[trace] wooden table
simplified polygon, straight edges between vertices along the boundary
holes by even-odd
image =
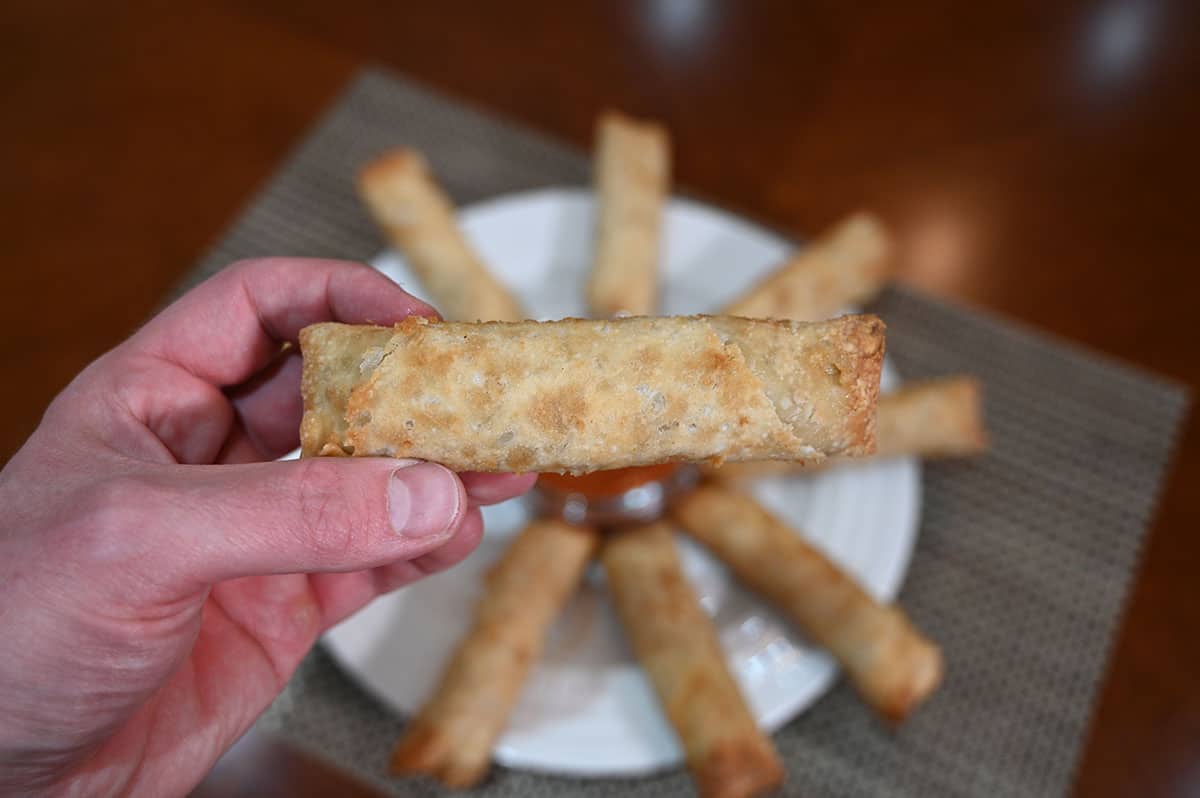
[[[577,4],[554,2],[253,1],[167,4],[16,3],[0,22],[0,170],[5,249],[0,454],[6,459],[34,427],[45,404],[83,365],[131,331],[224,227],[360,65],[381,62],[460,97],[586,147],[596,111],[610,106],[663,119],[675,133],[678,180],[724,204],[796,233],[817,231],[850,208],[874,207],[897,230],[903,253],[902,280],[923,290],[987,308],[1200,388],[1195,305],[1200,289],[1200,158],[1200,6],[1187,0],[1107,2],[725,3],[689,0]],[[1200,786],[1200,438],[1193,422],[1183,437],[1116,645],[1076,783],[1080,796],[1195,795]],[[198,792],[203,795],[356,794],[341,776],[253,735],[238,746]]]

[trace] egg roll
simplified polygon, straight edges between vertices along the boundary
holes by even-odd
[[[956,376],[908,383],[895,392],[879,397],[876,424],[876,449],[872,459],[902,456],[916,456],[928,459],[966,457],[982,453],[987,448],[988,439],[983,416],[981,383],[973,377]],[[845,462],[861,462],[864,458],[829,458],[821,465],[776,461],[748,462],[707,469],[707,475],[726,481],[817,470],[823,465],[834,465]]]
[[[527,525],[485,577],[484,592],[476,603],[473,623],[444,668],[435,690],[406,728],[392,755],[391,768],[395,774],[424,773],[451,787],[467,787],[478,783],[487,773],[495,741],[503,731],[526,678],[539,657],[547,630],[576,588],[599,538],[594,530],[572,526],[557,520],[539,520]]]
[[[900,609],[877,602],[844,571],[830,559],[746,495],[710,484],[680,498],[672,509],[673,518],[690,534],[727,565],[741,582],[776,606],[816,643],[829,651],[839,662],[865,701],[885,719],[898,724],[937,687],[941,677],[942,660],[939,648],[919,633]]]
[[[785,775],[771,742],[760,729],[728,667],[715,630],[682,572],[669,524],[659,522],[651,525],[631,527],[608,534],[600,551],[610,593],[626,635],[684,749],[686,762],[702,798],[729,798],[755,795],[780,784]]]
[[[518,301],[490,272],[458,226],[450,200],[435,181],[421,155],[411,150],[399,149],[385,154],[367,165],[359,175],[358,190],[371,214],[414,271],[433,303],[446,318],[465,321],[486,320],[517,321],[526,318]]]
[[[326,323],[306,327],[299,337],[304,358],[301,438],[303,455],[392,456],[436,461],[458,471],[579,473],[661,462],[822,458],[826,455],[873,452],[875,409],[884,344],[884,324],[874,316],[850,316],[817,324],[698,316],[506,323],[455,323],[412,317],[401,322],[382,346],[383,328]]]
[[[882,288],[891,273],[891,241],[885,229],[878,219],[869,213],[859,212],[843,220],[832,229],[811,243],[722,311],[726,315],[760,318],[782,318],[805,321],[815,321],[827,318],[849,306],[860,304],[873,298]]]
[[[638,121],[611,111],[599,119],[594,164],[597,206],[595,257],[587,288],[588,303],[593,317],[607,318],[617,314],[646,315],[654,313],[657,303],[659,250],[663,223],[663,204],[668,191],[670,160],[668,132],[658,124]]]
[[[963,457],[981,453],[988,446],[988,438],[984,424],[982,401],[982,386],[978,379],[964,375],[909,383],[880,400],[878,408],[876,458],[914,454],[927,458]]]

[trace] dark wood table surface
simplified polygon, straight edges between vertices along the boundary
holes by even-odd
[[[712,2],[700,0],[385,3],[366,0],[133,3],[38,3],[7,3],[0,26],[0,209],[4,233],[0,455],[6,460],[32,430],[49,399],[85,364],[131,331],[217,236],[348,80],[366,63],[385,64],[454,95],[586,147],[597,111],[610,106],[663,119],[675,134],[678,180],[718,201],[794,233],[815,232],[853,208],[874,207],[899,234],[904,283],[1014,318],[1200,388],[1196,301],[1200,293],[1200,5],[1191,0],[1076,2]],[[1184,432],[1115,645],[1076,781],[1077,794],[1090,796],[1198,795],[1200,787],[1200,435],[1193,421]],[[368,795],[340,775],[253,734],[240,743],[197,792],[203,795]]]

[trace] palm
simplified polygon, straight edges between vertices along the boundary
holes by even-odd
[[[320,597],[364,592],[372,577],[368,571],[349,574],[312,576],[302,574],[245,578],[217,584],[207,595],[194,597],[177,610],[179,617],[165,624],[163,617],[129,630],[143,651],[148,644],[166,664],[185,658],[161,688],[91,757],[87,770],[103,782],[93,787],[131,784],[133,779],[169,794],[184,790],[199,779],[224,749],[236,740],[279,692],[320,632],[338,619],[329,615]],[[131,750],[146,752],[140,769],[129,755]],[[155,629],[171,630],[155,638]],[[343,605],[343,614],[354,609]]]

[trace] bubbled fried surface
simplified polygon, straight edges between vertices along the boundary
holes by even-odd
[[[719,317],[636,317],[603,321],[453,323],[411,318],[399,324],[380,350],[378,329],[336,324],[315,325],[304,336],[306,418],[302,428],[305,454],[387,455],[433,460],[459,470],[583,472],[673,461],[818,460],[829,454],[868,453],[874,446],[874,411],[884,347],[882,322],[873,316],[852,316],[814,324]],[[322,416],[341,413],[342,420]]]

